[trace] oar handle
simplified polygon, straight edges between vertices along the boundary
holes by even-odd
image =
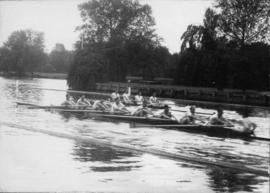
[[[215,114],[216,113],[211,113],[199,112],[195,112],[196,114],[209,115],[210,116]],[[185,110],[179,110],[173,109],[170,111],[181,112],[188,112]]]

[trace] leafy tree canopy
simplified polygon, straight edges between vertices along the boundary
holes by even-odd
[[[84,24],[77,28],[82,31],[81,35],[84,37],[84,41],[97,42],[106,42],[114,40],[132,40],[136,39],[141,36],[148,39],[157,40],[157,36],[154,32],[153,26],[155,25],[154,18],[151,16],[152,12],[150,6],[146,5],[142,5],[136,0],[93,0],[79,5],[79,11],[80,9],[82,19]]]
[[[13,71],[19,73],[17,74],[22,74],[26,72],[32,72],[40,66],[46,63],[46,57],[44,53],[44,40],[43,33],[30,30],[22,30],[18,31],[15,31],[10,35],[8,39],[4,44],[1,50],[2,56],[0,60],[0,64],[3,70],[8,71]]]
[[[242,47],[244,44],[248,44],[252,42],[259,41],[269,41],[270,31],[270,0],[216,0],[216,9],[220,10],[219,19],[219,31],[229,39],[234,40]]]

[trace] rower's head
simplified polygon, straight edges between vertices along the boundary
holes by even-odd
[[[156,92],[153,92],[152,96],[155,97],[156,97],[157,93],[156,95]]]
[[[223,109],[219,108],[218,110],[217,108],[217,114],[218,118],[221,118],[223,114]]]
[[[85,95],[83,95],[82,94],[81,99],[85,99]]]
[[[171,107],[166,104],[164,107],[164,111],[166,112],[170,112],[169,111]]]
[[[139,90],[138,95],[141,96],[142,94],[141,90],[140,92]]]
[[[120,103],[120,98],[118,97],[115,99],[115,103],[118,104]]]
[[[192,114],[196,113],[195,112],[196,107],[194,106],[190,106],[190,109],[189,107],[191,114]]]
[[[65,95],[67,101],[68,100],[70,99],[70,95],[68,94]]]

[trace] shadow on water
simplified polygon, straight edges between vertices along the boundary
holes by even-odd
[[[218,167],[212,167],[207,170],[206,174],[210,177],[209,183],[211,188],[215,191],[220,192],[240,192],[238,191],[252,192],[256,191],[256,186],[263,183],[267,182],[267,179],[260,178],[256,175],[252,174],[247,174],[242,172],[234,171]]]
[[[132,160],[132,158],[136,157],[140,154],[136,154],[131,152],[119,150],[104,146],[99,146],[91,144],[85,143],[76,143],[75,147],[73,148],[74,152],[72,155],[73,155],[75,160],[82,162],[103,162],[97,166],[90,166],[90,169],[94,171],[100,172],[121,171],[130,171],[135,168],[139,168],[142,166],[138,165],[138,163],[140,161]]]

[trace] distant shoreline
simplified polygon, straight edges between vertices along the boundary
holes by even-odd
[[[34,73],[28,72],[20,76],[17,75],[16,73],[12,72],[0,72],[0,76],[10,77],[22,77],[37,78],[41,78],[58,79],[67,79],[67,74],[65,73],[52,73],[36,72],[32,72]]]

